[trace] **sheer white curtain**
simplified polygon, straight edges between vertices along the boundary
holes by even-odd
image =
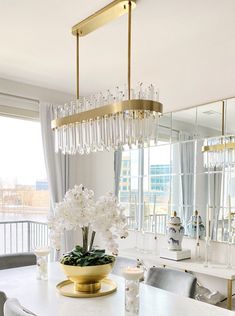
[[[122,151],[120,150],[116,150],[114,154],[114,166],[115,182],[115,194],[118,198],[119,188],[120,178],[121,172],[122,156]]]
[[[64,155],[60,153],[55,153],[54,138],[53,132],[51,129],[51,121],[53,118],[53,106],[46,104],[40,104],[40,117],[42,136],[43,145],[45,161],[48,179],[51,201],[51,207],[50,212],[54,212],[54,207],[55,203],[62,201],[63,198],[66,191],[71,188],[76,184],[80,184],[79,179],[78,173],[79,167],[79,160],[77,156],[72,156]],[[75,232],[67,232],[64,237],[63,244],[61,251],[64,252],[71,250],[74,245],[78,243],[79,235]]]
[[[208,169],[208,188],[209,190],[208,203],[212,209],[212,219],[211,236],[212,240],[217,240],[218,237],[219,219],[221,204],[221,199],[223,191],[222,190],[222,183],[223,177],[222,168],[218,167],[216,167]]]
[[[182,204],[181,213],[181,218],[185,227],[186,228],[194,209],[194,198],[195,190],[194,185],[195,169],[194,171],[195,163],[195,147],[193,139],[192,141],[192,136],[185,133],[181,133],[180,137],[179,152],[180,169],[181,177],[181,206]]]

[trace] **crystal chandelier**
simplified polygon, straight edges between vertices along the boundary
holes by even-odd
[[[204,157],[204,164],[205,168],[219,168],[228,167],[234,165],[235,161],[235,136],[231,135],[225,136],[225,127],[224,129],[225,123],[225,101],[223,101],[222,104],[222,123],[221,121],[222,131],[221,136],[212,138],[209,138],[204,141],[204,147],[203,145],[202,150]]]
[[[213,138],[205,140],[203,148],[204,158],[204,166],[207,168],[218,168],[232,166],[235,162],[235,136],[220,136],[222,137]]]
[[[131,28],[132,10],[136,5],[135,0],[130,1],[116,0],[105,7],[74,26],[71,33],[76,36],[77,42],[76,58],[77,62],[77,100],[61,106],[54,107],[54,120],[50,123],[55,133],[55,148],[56,152],[60,151],[65,154],[81,154],[112,149],[135,148],[148,146],[156,144],[158,132],[159,117],[162,113],[162,105],[158,100],[158,93],[153,85],[146,86],[140,83],[135,90],[131,88]],[[127,87],[120,88],[118,87],[105,93],[97,93],[88,97],[79,97],[79,38],[86,35],[112,20],[127,13],[128,15],[128,56]]]

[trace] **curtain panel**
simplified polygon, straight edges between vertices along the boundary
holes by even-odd
[[[192,140],[192,136],[182,133],[180,136],[179,155],[180,159],[181,183],[181,194],[182,212],[181,217],[183,220],[184,225],[187,231],[187,224],[189,221],[194,210],[194,204],[195,184],[194,180],[195,174],[195,144]]]
[[[43,146],[45,162],[47,174],[50,193],[51,202],[50,213],[53,214],[55,204],[63,200],[63,198],[67,190],[71,188],[76,184],[80,184],[79,179],[78,173],[79,167],[79,160],[76,155],[72,156],[62,154],[61,152],[55,154],[55,147],[53,131],[51,129],[51,121],[54,117],[53,112],[53,106],[46,104],[40,104],[40,117],[42,137]],[[78,243],[78,233],[73,231],[69,232],[66,232],[62,242],[62,247],[61,252],[66,252],[72,249],[74,245]]]
[[[119,191],[120,177],[121,173],[122,157],[122,151],[120,150],[116,150],[114,154],[114,168],[115,182],[115,186],[114,191],[117,198],[118,196]]]

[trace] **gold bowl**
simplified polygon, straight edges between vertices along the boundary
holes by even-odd
[[[107,277],[107,276],[112,270],[114,263],[114,262],[111,263],[102,265],[90,266],[83,266],[85,267],[67,265],[61,264],[60,265],[63,271],[68,278],[68,279],[74,283],[74,291],[93,293],[99,291],[101,287],[101,285],[100,281]]]

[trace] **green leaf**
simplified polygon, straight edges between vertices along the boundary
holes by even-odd
[[[61,260],[61,264],[62,263],[66,265],[83,266],[90,266],[101,265],[110,263],[114,262],[115,258],[114,256],[106,255],[104,249],[94,249],[90,252],[84,253],[82,253],[82,247],[81,247],[77,245],[70,253],[65,254]]]

